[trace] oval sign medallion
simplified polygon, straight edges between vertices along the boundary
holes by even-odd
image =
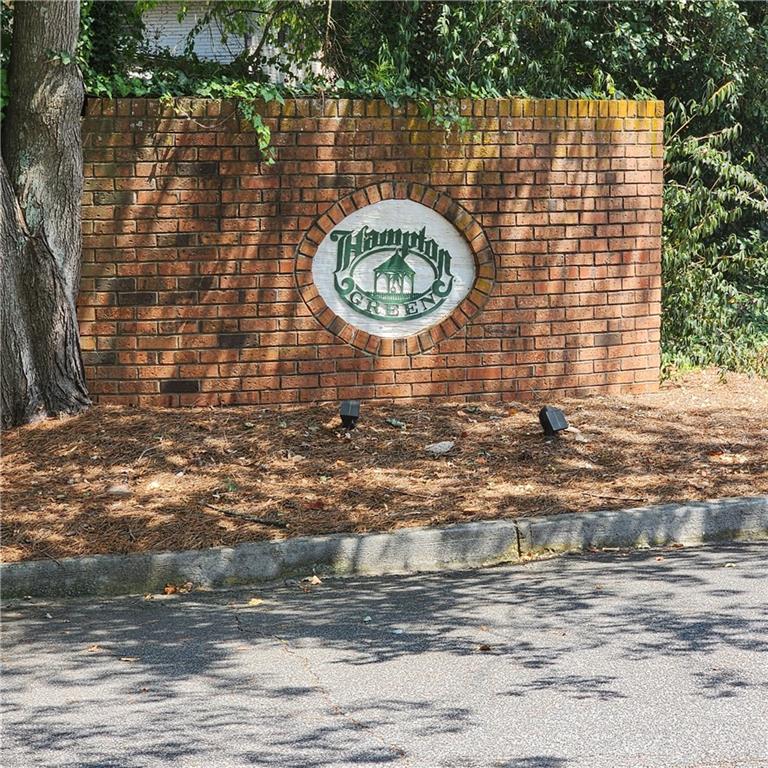
[[[414,335],[448,317],[470,291],[475,279],[474,256],[466,240],[451,223],[434,210],[412,200],[386,199],[366,206],[354,211],[328,232],[318,247],[312,262],[312,273],[315,286],[329,308],[348,323],[373,335],[388,338],[402,338]]]

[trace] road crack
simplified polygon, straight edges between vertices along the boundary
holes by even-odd
[[[322,698],[331,713],[341,718],[351,725],[356,730],[366,732],[383,747],[403,760],[400,764],[406,766],[411,765],[405,748],[393,742],[389,742],[376,731],[372,725],[356,717],[349,712],[335,699],[326,686],[308,658],[291,645],[289,641],[279,635],[266,632],[256,627],[245,627],[241,621],[238,610],[234,612],[237,629],[244,634],[254,634],[265,640],[270,640],[276,642],[284,653],[298,662],[312,682],[315,690]]]

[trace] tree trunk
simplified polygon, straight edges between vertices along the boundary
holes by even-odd
[[[74,59],[79,26],[79,2],[35,1],[14,3],[13,34],[9,71],[9,101],[3,126],[0,180],[2,199],[0,274],[2,281],[0,301],[1,343],[0,349],[2,425],[6,427],[57,414],[78,412],[89,404],[80,349],[76,311],[81,259],[80,209],[83,183],[80,119],[83,101],[82,77]]]

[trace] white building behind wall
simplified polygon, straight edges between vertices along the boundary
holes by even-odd
[[[142,15],[145,26],[145,41],[150,52],[158,53],[167,51],[172,55],[181,56],[184,52],[188,36],[204,13],[205,3],[189,3],[187,14],[180,22],[178,18],[180,3],[170,0],[166,2],[160,2]],[[222,40],[222,31],[215,19],[212,24],[207,25],[200,30],[194,40],[194,52],[200,59],[229,63],[244,51],[253,49],[259,42],[259,34],[242,36],[228,35],[226,42]],[[274,67],[267,69],[271,82],[282,83],[286,80],[284,73]],[[265,57],[272,57],[277,49],[266,45],[263,50]],[[312,66],[312,71],[316,74],[322,70],[318,62]],[[300,72],[295,74],[300,80]]]
[[[203,3],[190,3],[188,14],[179,22],[178,15],[180,2],[160,2],[142,15],[145,26],[145,39],[151,52],[167,51],[174,55],[183,55],[188,35],[198,22],[204,7]],[[200,31],[194,41],[194,52],[201,59],[219,61],[223,63],[230,62],[246,48],[249,43],[247,39],[230,35],[226,43],[222,42],[222,32],[215,22],[213,26],[207,26]]]

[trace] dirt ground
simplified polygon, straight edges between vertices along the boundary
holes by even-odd
[[[280,411],[250,407],[183,410],[95,407],[84,415],[36,424],[5,433],[2,448],[2,558],[5,562],[100,553],[199,548],[296,535],[395,529],[399,527],[637,506],[652,503],[768,493],[768,381],[732,374],[723,382],[716,372],[703,372],[666,383],[658,393],[631,397],[597,397],[559,402],[576,431],[551,440],[543,437],[537,418],[538,404],[364,405],[357,429],[341,430],[335,405]],[[454,449],[435,459],[424,448],[437,441],[454,441]]]

